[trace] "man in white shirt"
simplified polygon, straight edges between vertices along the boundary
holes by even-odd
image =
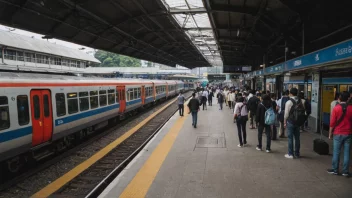
[[[336,105],[338,104],[339,95],[341,95],[339,93],[335,93],[335,97],[333,101],[331,102],[330,107],[331,111],[330,109],[330,115],[331,117],[331,113]]]
[[[205,110],[203,109],[207,110],[207,106],[206,103],[208,99],[208,91],[203,91],[202,96],[202,98],[203,110]]]

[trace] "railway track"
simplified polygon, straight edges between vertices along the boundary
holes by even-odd
[[[138,152],[149,140],[155,133],[173,114],[177,109],[177,105],[171,105],[164,110],[147,123],[135,133],[127,139],[103,158],[94,164],[88,169],[58,190],[54,195],[82,197],[92,192],[92,195],[97,193],[106,184],[110,182],[107,176],[112,177],[119,172],[119,169],[123,168]],[[34,168],[4,183],[0,187],[0,192],[22,181],[29,177],[34,177],[42,171],[68,157],[75,154],[78,151],[95,142],[99,139],[104,139],[110,133],[120,127],[136,118],[136,116],[127,119],[115,126],[90,138],[86,141],[60,155],[48,160]],[[186,93],[187,97],[191,95],[190,93]],[[23,196],[20,192],[16,195]],[[0,197],[5,197],[9,195],[2,196],[0,193]],[[28,188],[23,190],[28,191]],[[27,196],[30,193],[26,192]],[[35,193],[34,190],[31,194]],[[141,117],[141,114],[137,115]],[[107,139],[111,139],[108,136]]]
[[[160,129],[174,114],[177,110],[176,105],[171,105],[155,117],[148,122],[121,144],[115,148],[108,154],[82,173],[52,195],[54,197],[97,197],[108,185],[127,165],[139,152]]]

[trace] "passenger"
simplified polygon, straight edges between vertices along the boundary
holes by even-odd
[[[223,109],[224,97],[223,91],[221,90],[217,95],[218,102],[220,106],[219,110],[222,110]]]
[[[297,88],[291,88],[290,91],[290,100],[287,101],[285,105],[284,124],[285,129],[287,126],[288,142],[288,153],[284,155],[286,156],[284,157],[291,159],[295,157],[295,158],[299,158],[300,156],[300,126],[302,126],[306,120],[306,113],[304,108],[305,100],[303,99],[299,99],[297,95],[298,95],[298,91]],[[291,110],[292,106],[294,109]]]
[[[227,95],[227,99],[228,105],[230,110],[232,106],[231,107],[232,103],[231,97],[232,91],[233,90],[230,90]]]
[[[260,102],[261,101],[257,98],[258,97],[254,95],[255,93],[255,91],[253,90],[251,90],[252,97],[248,100],[248,105],[247,103],[250,113],[249,112],[250,124],[250,129],[256,129],[256,125],[253,124],[256,123],[256,116],[257,108]]]
[[[266,94],[270,96],[271,92],[268,90],[267,89]]]
[[[208,98],[208,91],[206,90],[207,91],[203,91],[202,96],[202,100],[203,110],[207,110],[207,103],[206,105]]]
[[[247,98],[247,101],[250,101],[248,100],[255,95],[253,93],[252,90],[247,91],[249,92],[249,94]]]
[[[200,104],[199,100],[195,97],[195,93],[193,93],[192,96],[192,98],[188,104],[189,112],[190,113],[192,114],[192,126],[195,128],[197,128],[197,116],[198,112],[200,109]]]
[[[272,103],[272,107],[275,113],[275,117],[276,119],[274,120],[277,120],[277,110],[276,95],[275,93],[272,93],[270,94]],[[276,124],[275,124],[271,126],[271,130],[272,128],[271,133],[272,131],[271,136],[272,140],[276,140],[277,138],[277,131]]]
[[[225,102],[226,107],[228,104],[227,100],[227,96],[229,92],[227,88],[225,88],[224,93],[223,91]]]
[[[233,109],[235,108],[236,100],[235,102],[236,96],[235,91],[232,91],[229,98],[230,98],[230,102]]]
[[[180,116],[184,116],[184,106],[185,98],[180,91],[178,98],[177,97],[178,104],[179,114]]]
[[[267,110],[272,107],[272,103],[269,95],[264,94],[262,97],[262,102],[258,105],[256,115],[256,121],[258,124],[258,144],[256,148],[256,150],[262,151],[262,135],[265,128],[265,130],[267,138],[266,147],[266,152],[271,152],[271,126],[265,124],[265,115]]]
[[[342,175],[347,177],[350,176],[349,170],[350,150],[352,139],[352,105],[346,103],[349,97],[349,93],[345,91],[339,96],[340,104],[335,106],[330,117],[329,139],[333,139],[333,150],[332,165],[332,169],[328,169],[327,172],[331,174],[338,175],[339,171],[339,162],[341,149],[343,146],[344,154],[344,161],[342,171]]]
[[[214,94],[212,90],[210,90],[210,92],[208,96],[208,102],[209,106],[212,106],[212,99],[214,96]]]
[[[334,108],[339,102],[339,95],[340,95],[337,91],[335,94],[334,100],[331,102],[330,107],[330,116],[331,118],[331,114]]]
[[[303,91],[302,90],[299,94],[298,98],[300,99],[304,99],[305,100],[304,107],[306,111],[307,119],[311,113],[311,106],[309,102],[309,100],[305,99]],[[305,131],[305,130],[308,126],[308,118],[305,123],[303,123],[305,124],[301,126],[301,132]]]
[[[248,111],[247,106],[244,102],[244,98],[242,97],[240,97],[234,108],[234,117],[236,121],[237,125],[238,134],[240,145],[239,143],[238,147],[242,147],[246,145],[247,144],[246,137],[246,124],[248,120]]]
[[[282,98],[278,100],[277,105],[279,121],[280,122],[279,135],[280,138],[284,138],[286,137],[285,135],[284,118],[285,110],[285,106],[286,102],[290,99],[289,96],[289,91],[287,90],[282,94],[285,94],[281,97]]]

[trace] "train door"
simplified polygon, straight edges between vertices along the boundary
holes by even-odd
[[[337,85],[323,85],[322,96],[321,95],[322,103],[322,116],[323,126],[324,130],[329,130],[330,119],[331,107],[331,102],[334,100],[336,91]]]
[[[143,85],[141,89],[141,96],[142,104],[145,104],[145,86]]]
[[[30,95],[31,97],[31,107],[32,129],[32,146],[35,146],[51,140],[53,131],[53,120],[52,113],[51,98],[50,91],[48,90],[32,90]]]
[[[125,89],[125,87],[123,86],[118,86],[117,89],[119,96],[118,94],[119,98],[119,104],[120,102],[119,112],[123,113],[125,111],[126,107]]]

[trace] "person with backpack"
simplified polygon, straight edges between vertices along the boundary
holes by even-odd
[[[285,105],[284,122],[284,127],[287,128],[288,142],[288,153],[284,156],[289,159],[298,158],[300,157],[300,127],[304,124],[307,119],[306,111],[304,107],[305,101],[306,100],[298,98],[298,89],[296,88],[291,88],[290,91],[290,100],[287,101]]]
[[[272,103],[272,107],[274,111],[275,115],[275,122],[277,119],[277,110],[276,95],[275,93],[271,93],[270,95]],[[272,125],[271,126],[272,132],[271,136],[272,140],[277,140],[277,133],[276,122]]]
[[[208,96],[208,102],[209,106],[212,106],[212,99],[214,96],[214,92],[210,90],[210,92]]]
[[[247,105],[249,109],[250,126],[250,129],[256,129],[255,121],[253,120],[256,120],[256,116],[257,108],[260,102],[259,97],[258,99],[256,95],[255,94],[255,90],[251,90],[252,97],[248,100]]]
[[[208,100],[208,91],[206,90],[202,92],[201,103],[203,106],[203,111],[206,110],[207,110],[207,104],[206,104]]]
[[[200,105],[201,105],[199,101],[200,100],[196,98],[195,93],[192,94],[192,98],[189,102],[188,105],[187,105],[189,109],[189,113],[193,114],[192,115],[192,126],[195,128],[197,128],[197,118],[198,112],[200,109]]]
[[[272,107],[272,102],[269,95],[265,94],[263,95],[262,96],[262,102],[258,105],[256,115],[256,121],[258,124],[258,144],[256,148],[256,150],[262,151],[262,135],[265,128],[265,130],[267,139],[266,146],[266,151],[267,153],[271,152],[271,127],[275,122],[275,115],[274,111]]]
[[[239,140],[240,144],[237,146],[241,148],[247,144],[246,137],[246,124],[248,120],[248,112],[247,105],[245,102],[244,97],[240,97],[234,108],[234,118],[236,121],[238,133]]]
[[[339,162],[341,149],[343,146],[344,154],[344,159],[342,171],[342,175],[347,177],[350,176],[349,170],[350,150],[351,145],[352,141],[352,105],[347,103],[349,96],[348,92],[345,91],[340,94],[339,99],[340,102],[334,108],[330,117],[329,139],[333,139],[333,151],[332,164],[332,168],[326,171],[330,174],[339,175]]]
[[[287,90],[285,91],[284,91],[283,95],[279,101],[278,99],[277,106],[278,114],[278,118],[280,123],[279,132],[279,137],[281,138],[285,138],[285,131],[284,122],[285,106],[286,102],[290,99],[289,96],[289,91]]]
[[[300,91],[298,98],[303,99],[305,100],[304,107],[306,111],[307,119],[311,113],[311,105],[308,99],[307,100],[304,96],[303,90],[301,93]],[[302,132],[305,131],[305,130],[308,126],[308,118],[302,126],[301,125],[301,130]]]
[[[218,110],[222,110],[223,108],[224,99],[224,95],[222,91],[222,89],[217,95],[218,102],[220,106],[220,109]]]

